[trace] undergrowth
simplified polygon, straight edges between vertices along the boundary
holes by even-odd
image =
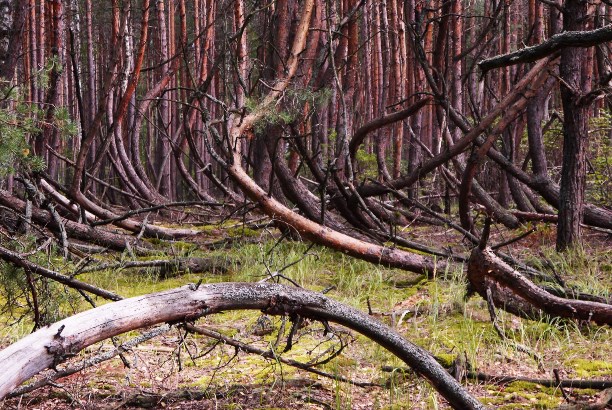
[[[373,314],[449,365],[460,355],[475,370],[490,374],[550,378],[553,369],[559,369],[565,378],[599,378],[612,376],[612,331],[607,327],[596,327],[558,319],[524,320],[498,310],[498,320],[508,339],[499,338],[492,325],[485,302],[477,296],[465,301],[465,276],[461,265],[437,274],[433,280],[357,260],[321,247],[290,241],[277,242],[268,238],[260,243],[238,243],[230,249],[210,251],[194,246],[172,245],[171,255],[176,258],[184,256],[226,258],[228,270],[222,274],[201,274],[185,273],[162,280],[155,268],[105,270],[78,275],[77,278],[127,297],[154,292],[191,283],[259,281],[280,274],[274,279],[287,284],[291,282],[308,289],[327,292],[327,296]],[[224,390],[228,383],[263,386],[260,391],[261,404],[269,402],[269,395],[290,387],[293,379],[309,381],[301,388],[302,397],[316,397],[321,388],[327,392],[327,405],[333,409],[364,408],[388,409],[403,408],[445,408],[445,404],[427,383],[412,374],[381,372],[382,365],[402,367],[402,363],[381,347],[354,333],[342,333],[338,327],[333,327],[349,346],[339,356],[319,367],[323,371],[357,381],[377,383],[385,387],[366,389],[297,370],[276,360],[237,352],[233,347],[220,345],[202,336],[188,336],[176,331],[170,339],[184,341],[156,360],[157,370],[147,373],[122,369],[119,360],[114,365],[117,374],[105,372],[97,376],[99,380],[114,379],[110,391],[126,386],[151,389],[190,388]],[[329,337],[320,323],[310,323],[298,331],[293,349],[283,354],[291,323],[280,318],[270,318],[273,333],[259,336],[253,334],[262,313],[234,311],[204,318],[199,322],[226,334],[288,358],[307,362],[338,347],[338,340]],[[576,289],[605,296],[610,296],[610,252],[605,249],[585,249],[560,256],[545,245],[539,255],[529,254],[523,249],[521,257],[549,273],[553,270]],[[503,386],[477,384],[468,382],[470,390],[485,403],[500,408],[554,408],[564,400],[559,391],[518,384]],[[4,344],[16,340],[33,329],[25,293],[16,290],[25,285],[16,279],[20,273],[3,266],[0,282],[3,302],[18,307],[13,311],[4,309],[1,336]],[[72,291],[53,283],[55,293],[67,295],[58,302],[56,319],[90,307]],[[75,269],[74,262],[53,265],[68,275]],[[518,342],[541,357],[534,358],[516,349]],[[113,259],[128,260],[132,257],[124,254]],[[39,256],[38,263],[44,263],[45,257]],[[46,260],[54,261],[52,253]],[[98,305],[106,302],[96,299]]]

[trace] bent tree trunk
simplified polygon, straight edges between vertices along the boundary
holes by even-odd
[[[482,249],[478,247],[473,250],[469,260],[467,274],[472,289],[485,299],[489,300],[488,292],[495,306],[522,317],[537,319],[543,314],[579,320],[592,321],[601,325],[612,325],[612,305],[599,302],[564,298],[554,295],[539,287],[512,268],[495,255],[489,247]]]
[[[341,251],[358,258],[372,262],[425,274],[434,272],[436,268],[444,268],[445,264],[441,263],[436,264],[435,260],[395,248],[391,248],[362,241],[317,223],[294,212],[272,197],[248,175],[241,165],[242,161],[241,140],[242,136],[258,122],[270,108],[275,109],[274,105],[280,98],[298,69],[299,56],[304,49],[308,33],[310,19],[314,6],[314,1],[310,0],[305,2],[291,50],[290,56],[286,63],[286,76],[278,81],[273,89],[268,93],[251,113],[243,117],[234,115],[230,117],[228,133],[230,142],[234,148],[227,156],[226,161],[222,164],[225,170],[240,187],[244,194],[260,206],[266,214],[293,229],[311,241]]]
[[[418,273],[431,275],[438,269],[443,270],[446,265],[445,261],[436,261],[435,259],[408,252],[401,249],[383,246],[363,241],[312,221],[292,211],[270,196],[259,186],[255,183],[239,164],[236,159],[233,164],[226,168],[227,172],[240,186],[243,192],[261,207],[266,214],[295,230],[304,237],[318,244],[340,251],[357,258],[386,266],[398,268]]]
[[[298,288],[293,288],[277,284],[251,283],[217,283],[198,286],[191,285],[161,292],[127,299],[83,312],[58,322],[29,335],[0,352],[0,368],[4,369],[0,384],[0,400],[17,386],[45,369],[56,365],[94,343],[125,332],[159,323],[187,321],[211,314],[229,310],[252,309],[275,315],[298,315],[312,319],[336,322],[367,336],[393,353],[421,375],[428,379],[437,391],[456,409],[484,409],[483,405],[474,398],[426,351],[408,341],[393,330],[367,315],[317,293]]]

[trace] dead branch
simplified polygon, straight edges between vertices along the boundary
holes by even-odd
[[[523,63],[533,62],[550,55],[564,48],[571,47],[591,47],[612,40],[612,25],[608,25],[591,31],[566,31],[552,36],[547,40],[540,44],[534,46],[528,47],[503,55],[497,56],[480,61],[478,65],[483,74],[492,69]]]
[[[593,403],[587,402],[581,402],[563,405],[558,407],[557,410],[602,410],[608,408],[609,403],[612,403],[612,386],[603,391],[599,395],[599,399]]]
[[[0,258],[24,269],[28,271],[56,281],[72,288],[77,289],[91,293],[109,300],[117,301],[121,299],[119,295],[92,285],[72,278],[43,267],[27,260],[15,252],[0,246]]]
[[[598,302],[562,298],[554,295],[541,288],[513,269],[494,254],[490,248],[481,249],[477,247],[473,250],[468,263],[468,277],[471,287],[486,300],[487,296],[487,289],[490,288],[492,299],[495,305],[511,313],[528,318],[538,318],[542,313],[554,316],[594,322],[600,324],[612,325],[612,305]]]
[[[501,339],[510,342],[512,346],[516,348],[516,350],[527,354],[533,358],[537,362],[539,370],[544,370],[543,360],[541,356],[536,352],[531,349],[527,346],[516,341],[507,335],[505,331],[500,327],[498,319],[495,310],[494,303],[492,299],[492,294],[489,288],[486,291],[486,299],[488,308],[492,323],[496,332]]]
[[[259,355],[265,358],[277,360],[284,364],[303,370],[334,380],[354,385],[360,387],[381,387],[380,383],[360,382],[345,378],[339,375],[331,374],[324,372],[313,367],[313,365],[282,357],[276,354],[271,350],[266,350],[260,349],[248,344],[239,341],[207,328],[186,324],[185,329],[191,332],[197,333],[223,342],[224,343],[237,348],[245,352]]]
[[[47,368],[55,366],[92,344],[128,331],[159,323],[190,321],[205,315],[231,310],[252,309],[275,315],[299,315],[309,319],[336,322],[365,335],[400,358],[416,372],[429,380],[432,385],[455,409],[484,409],[483,405],[470,395],[429,353],[408,341],[393,330],[365,314],[326,297],[322,294],[277,284],[261,283],[217,283],[198,286],[193,285],[123,300],[83,312],[58,322],[29,335],[0,352],[0,365],[5,371],[0,383],[0,400],[20,384]]]
[[[170,272],[174,271],[179,272],[188,270],[192,273],[206,272],[215,271],[223,273],[227,272],[228,261],[223,258],[209,258],[194,257],[190,258],[165,259],[157,260],[131,261],[112,263],[102,263],[95,266],[86,267],[82,269],[78,269],[74,275],[84,273],[109,269],[113,270],[120,269],[137,268],[154,267],[161,268],[160,274],[163,276]]]
[[[74,238],[105,246],[115,250],[123,251],[126,247],[126,242],[134,242],[135,238],[125,235],[109,232],[104,230],[96,229],[87,225],[68,220],[62,220],[64,227],[69,238]],[[32,206],[32,221],[49,229],[56,231],[60,229],[57,225],[56,221],[49,212],[36,207]],[[5,206],[20,214],[25,213],[26,207],[26,203],[20,199],[6,191],[0,189],[0,204]],[[144,242],[136,246],[132,245],[138,251],[149,246]]]
[[[129,217],[143,213],[151,212],[159,210],[163,210],[174,207],[183,207],[199,205],[201,206],[222,207],[226,205],[217,202],[199,201],[182,201],[180,202],[172,202],[164,204],[157,205],[141,209],[131,210],[121,215],[116,216],[116,217],[98,221],[92,222],[91,225],[94,226],[110,224],[128,219]]]
[[[143,334],[117,346],[113,349],[78,362],[55,372],[29,384],[21,386],[10,393],[6,397],[15,397],[30,392],[47,385],[56,380],[73,374],[111,359],[121,354],[130,350],[136,346],[142,343],[169,331],[171,327],[166,324]]]
[[[547,379],[540,379],[516,376],[492,375],[480,372],[470,371],[465,374],[467,379],[480,381],[497,384],[508,384],[517,381],[526,382],[554,388],[559,387],[585,389],[596,389],[600,390],[612,388],[612,380],[593,380],[571,379],[563,379],[558,382],[553,378]],[[381,371],[388,372],[411,372],[410,368],[401,368],[390,366],[383,366]]]

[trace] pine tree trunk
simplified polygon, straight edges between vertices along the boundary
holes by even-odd
[[[580,101],[580,97],[587,92],[590,85],[587,81],[588,77],[583,62],[587,57],[587,50],[583,48],[566,48],[561,52],[560,73],[561,80],[560,87],[564,114],[563,131],[563,156],[559,204],[559,215],[556,246],[558,251],[562,251],[572,246],[580,244],[581,230],[580,225],[582,221],[584,212],[586,173],[586,152],[588,137],[588,108]],[[565,31],[578,31],[586,29],[588,4],[587,0],[566,0],[563,27]]]

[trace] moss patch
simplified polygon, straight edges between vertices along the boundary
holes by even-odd
[[[612,362],[600,360],[591,360],[579,358],[565,361],[565,365],[570,369],[573,369],[577,377],[584,378],[591,378],[597,376],[605,376],[609,377],[612,376]]]

